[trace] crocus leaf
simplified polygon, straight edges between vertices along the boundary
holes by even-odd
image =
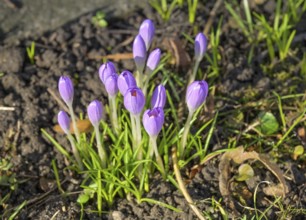
[[[263,112],[259,114],[258,119],[260,123],[257,127],[258,131],[259,129],[261,133],[265,135],[271,135],[277,132],[279,128],[279,124],[277,120],[273,114],[269,112]]]

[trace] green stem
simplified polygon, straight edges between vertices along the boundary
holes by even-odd
[[[116,135],[118,135],[118,134],[120,130],[118,120],[116,104],[116,97],[114,96],[110,96],[108,97],[109,99],[109,104],[110,110],[111,122],[113,129]]]
[[[70,114],[73,126],[74,133],[76,137],[78,143],[80,143],[80,134],[76,124],[76,120],[73,110],[72,103],[68,105],[68,107]]]
[[[135,117],[134,119],[133,114],[130,113],[130,118],[131,126],[133,141],[133,152],[135,152],[137,148],[136,147],[137,143],[136,145],[136,132]]]
[[[166,179],[165,170],[162,159],[159,153],[158,152],[157,144],[156,142],[157,136],[152,136],[154,137],[150,137],[150,142],[155,154],[157,165],[158,163],[158,167],[161,172],[162,175],[164,179]]]
[[[142,89],[143,89],[144,78],[143,80],[143,76],[145,75],[137,70],[135,74],[135,76],[136,82],[139,88]]]
[[[179,156],[182,160],[184,152],[186,145],[188,135],[190,128],[190,123],[194,112],[189,112],[186,123],[184,127],[183,135],[182,136],[181,141],[181,145],[179,147]]]
[[[134,116],[135,120],[136,128],[136,133],[135,140],[137,153],[137,158],[139,161],[142,160],[143,155],[142,154],[141,139],[142,141],[141,127],[140,114]]]
[[[81,160],[79,153],[75,145],[75,143],[73,137],[70,132],[67,135],[68,139],[70,142],[72,148],[72,152],[76,160],[78,165],[81,171],[82,170],[84,169]]]
[[[103,146],[102,145],[99,129],[99,124],[98,126],[94,126],[96,140],[98,152],[100,158],[102,163],[102,167],[104,168],[106,167],[107,157],[106,153]]]
[[[199,68],[200,61],[197,61],[196,59],[192,74],[189,80],[189,83],[188,84],[192,83],[195,79],[197,71],[198,71],[198,66]]]

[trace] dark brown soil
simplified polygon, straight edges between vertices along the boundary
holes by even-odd
[[[56,114],[61,109],[47,89],[57,92],[57,83],[60,75],[68,75],[75,79],[75,112],[86,112],[86,106],[95,98],[107,103],[106,94],[97,74],[102,55],[131,52],[132,41],[142,20],[148,15],[155,21],[157,32],[154,44],[165,51],[169,45],[165,45],[163,38],[179,38],[192,58],[192,47],[183,37],[182,32],[192,34],[192,28],[188,25],[187,10],[176,10],[168,23],[164,23],[154,12],[148,9],[124,18],[112,18],[107,28],[95,27],[91,21],[93,12],[44,35],[20,40],[10,44],[0,44],[0,72],[4,73],[0,78],[0,106],[13,107],[8,111],[0,110],[0,158],[12,157],[13,167],[19,185],[11,194],[5,206],[0,206],[0,216],[25,201],[29,202],[20,212],[17,219],[50,219],[53,215],[57,219],[80,219],[80,206],[76,203],[77,195],[62,196],[56,187],[54,173],[51,166],[51,160],[56,159],[63,183],[63,188],[68,192],[76,192],[81,190],[79,186],[80,176],[70,176],[69,172],[63,170],[65,165],[63,156],[42,136],[40,129],[44,128],[58,139],[62,143],[67,142],[62,136],[53,132],[52,127],[56,122]],[[283,95],[292,92],[288,89],[294,84],[297,93],[306,92],[306,84],[297,71],[284,82],[262,72],[260,65],[269,59],[262,47],[256,48],[254,62],[247,64],[248,44],[240,31],[228,27],[228,13],[222,7],[214,23],[216,27],[220,15],[224,15],[224,26],[221,38],[222,60],[220,77],[208,82],[215,84],[217,93],[214,98],[210,100],[221,113],[232,110],[236,104],[233,100],[255,101],[246,95],[251,91],[256,92],[256,99],[271,98],[271,89]],[[178,189],[168,182],[164,182],[158,175],[152,179],[152,187],[146,197],[155,199],[171,205],[184,211],[183,213],[177,213],[161,206],[147,203],[137,204],[137,202],[118,198],[113,207],[107,209],[103,219],[192,219],[196,218]],[[213,198],[226,208],[218,187],[218,157],[207,164],[196,175],[188,185],[189,192],[199,208],[210,214],[213,219],[223,219],[219,211],[205,200]],[[281,155],[278,159],[277,163],[285,174],[290,191],[281,203],[285,209],[289,207],[297,209],[306,208],[306,174],[305,162],[292,160],[288,155]],[[227,147],[226,138],[231,135],[226,126],[218,124],[209,147],[209,151]],[[247,185],[251,191],[261,181],[277,182],[273,175],[259,165],[254,167],[256,178]],[[213,4],[199,5],[196,23],[203,30]],[[260,193],[257,208],[264,210],[269,207],[274,198],[266,196]],[[34,40],[36,44],[35,64],[31,65],[25,49]],[[121,60],[115,64],[119,70],[134,70],[133,60]],[[84,219],[102,219],[97,215],[89,211],[96,208],[94,202],[85,208]],[[255,213],[243,208],[237,196],[237,209],[241,216]],[[268,219],[278,219],[276,207],[272,207],[267,214]],[[258,110],[249,109],[246,122],[250,123]],[[306,48],[305,42],[296,42],[293,46],[305,52]],[[181,77],[186,77],[185,68],[168,66],[178,71]],[[8,187],[0,186],[0,199],[10,191]],[[304,219],[302,214],[294,214],[291,219]],[[208,64],[206,60],[200,65],[204,73]],[[296,35],[305,34],[305,29],[301,28]],[[245,205],[254,207],[252,198]],[[289,60],[290,65],[297,65],[296,60]],[[232,209],[227,208],[231,218]],[[265,7],[256,9],[265,12]],[[271,71],[278,72],[277,67]],[[4,214],[3,219],[9,217]]]

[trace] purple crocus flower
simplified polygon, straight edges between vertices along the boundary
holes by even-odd
[[[161,50],[158,48],[154,50],[153,50],[150,54],[147,61],[146,68],[146,72],[147,74],[151,74],[156,68],[158,65],[160,61],[161,54]]]
[[[141,36],[139,35],[137,35],[133,43],[133,57],[138,71],[141,73],[143,72],[146,60],[146,48],[145,43]]]
[[[60,95],[64,101],[68,106],[72,105],[74,93],[74,89],[73,84],[71,80],[68,76],[61,76],[58,83],[58,87]]]
[[[162,85],[158,85],[154,90],[152,95],[151,102],[151,108],[158,108],[156,107],[164,108],[166,101],[166,91],[164,86]]]
[[[196,35],[194,47],[195,53],[195,59],[199,62],[201,61],[207,49],[207,40],[206,36],[202,33],[200,33]]]
[[[151,110],[149,109],[144,112],[143,117],[143,125],[145,129],[149,136],[154,137],[155,137],[158,135],[162,128],[164,121],[164,113],[162,108],[154,108]]]
[[[109,61],[105,62],[107,63],[101,65],[99,69],[99,76],[101,80],[103,83],[104,85],[105,83],[105,81],[108,77],[109,76],[115,73],[116,73],[116,69],[113,63]]]
[[[118,86],[117,84],[118,76],[117,74],[113,74],[109,76],[108,76],[105,81],[105,88],[109,96],[111,97],[115,96],[118,92]]]
[[[63,131],[64,131],[65,134],[69,134],[70,132],[70,120],[66,112],[64,111],[60,111],[58,114],[58,123]]]
[[[143,39],[145,43],[146,48],[147,52],[151,44],[152,40],[154,36],[155,30],[154,24],[151,20],[147,19],[143,21],[139,29],[139,33]]]
[[[190,112],[194,112],[199,106],[203,104],[208,94],[208,86],[207,82],[203,80],[204,81],[195,81],[188,86],[186,96],[186,101],[188,108]]]
[[[127,110],[134,115],[136,115],[140,114],[145,104],[145,97],[143,93],[140,88],[134,87],[136,88],[131,88],[127,90],[126,94],[124,96],[124,105]]]
[[[100,101],[94,100],[88,105],[87,110],[88,116],[90,121],[94,127],[98,126],[103,116],[103,107]]]
[[[136,81],[132,73],[128,71],[123,71],[119,76],[117,82],[118,88],[121,94],[124,96],[126,92],[129,88],[132,88],[137,87]]]

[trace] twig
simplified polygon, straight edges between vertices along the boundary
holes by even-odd
[[[213,23],[214,19],[216,15],[217,11],[223,2],[223,0],[218,0],[215,4],[213,8],[210,13],[210,16],[205,26],[204,30],[204,34],[207,36]]]
[[[200,220],[206,220],[199,210],[198,209],[194,204],[194,203],[188,192],[182,179],[179,168],[177,158],[177,152],[176,147],[173,147],[172,150],[172,155],[174,171],[175,175],[179,185],[179,188],[183,194],[190,207],[194,212]]]
[[[20,131],[21,123],[19,119],[17,122],[17,129],[14,137],[13,144],[14,148],[16,149],[18,139],[20,134]]]
[[[50,94],[55,100],[58,104],[64,111],[69,112],[69,109],[68,108],[62,100],[58,98],[58,97],[55,93],[51,88],[48,88],[47,90]]]
[[[0,106],[0,111],[13,111],[16,109],[14,107],[10,107]]]

